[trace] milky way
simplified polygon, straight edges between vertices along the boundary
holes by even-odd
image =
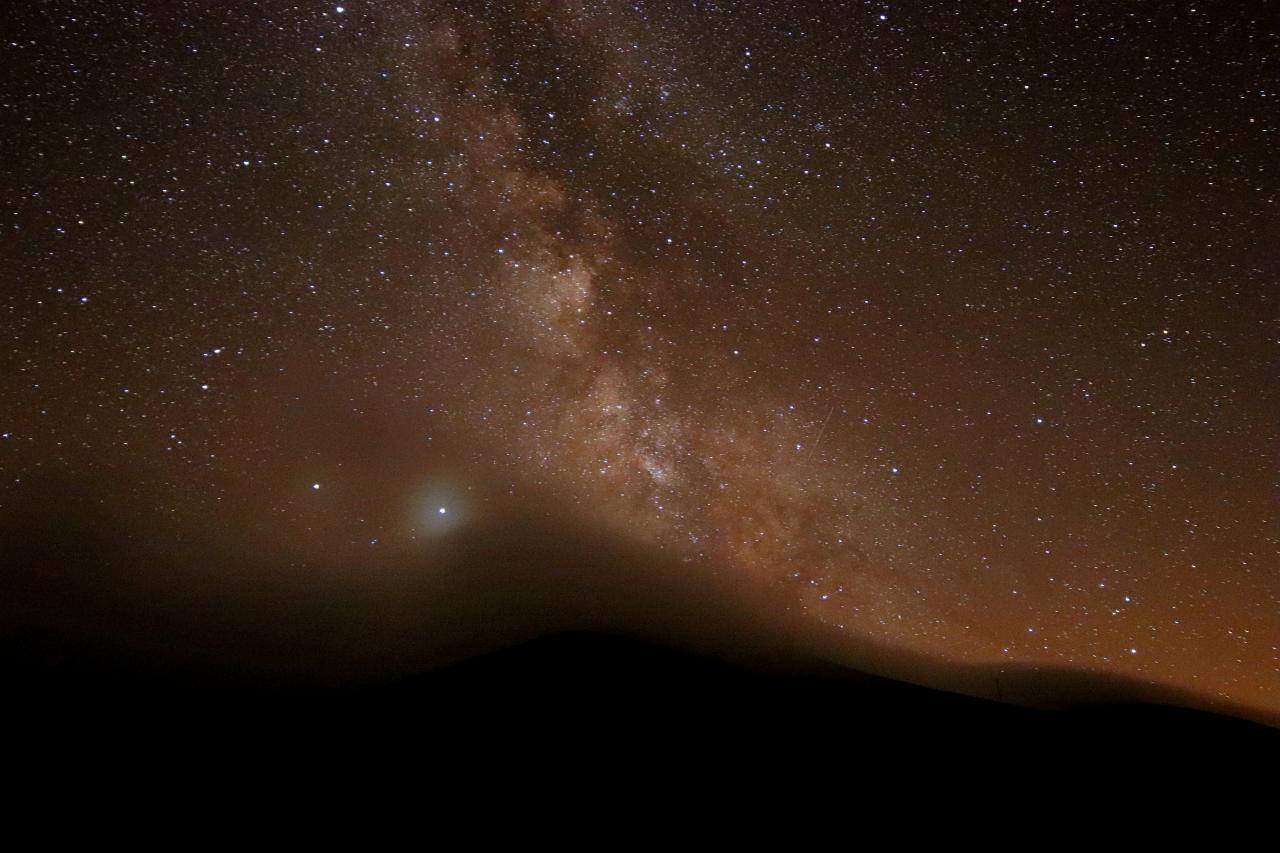
[[[1280,490],[1277,472],[1276,59],[1280,40],[1262,5],[963,4],[638,2],[42,3],[6,34],[5,137],[1,506],[11,513],[39,489],[69,488],[141,539],[209,528],[281,565],[357,572],[501,517],[501,507],[546,508],[698,573],[764,591],[762,601],[852,643],[867,637],[958,663],[1050,665],[1127,676],[1272,711],[1280,708]]]

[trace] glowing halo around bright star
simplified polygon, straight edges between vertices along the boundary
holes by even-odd
[[[474,509],[466,498],[468,491],[468,486],[449,477],[430,481],[410,496],[405,508],[407,528],[411,536],[434,538],[454,532],[474,520]]]

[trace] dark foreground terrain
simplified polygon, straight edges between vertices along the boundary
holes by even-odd
[[[779,763],[837,768],[860,760],[961,750],[984,759],[1071,757],[1076,750],[1117,755],[1154,750],[1173,756],[1260,754],[1280,746],[1280,732],[1252,722],[1206,712],[1144,704],[1109,704],[1054,711],[1018,707],[849,672],[818,661],[748,667],[627,637],[590,633],[570,633],[543,637],[423,674],[373,686],[316,688],[211,687],[78,666],[20,670],[9,692],[18,740],[35,749],[175,751],[186,756],[193,748],[303,749],[315,755],[406,760],[409,755],[434,761],[490,762],[531,755],[555,761],[583,759],[624,769],[634,762],[672,761],[757,766]]]

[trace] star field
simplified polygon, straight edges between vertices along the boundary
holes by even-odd
[[[1273,714],[1280,712],[1280,523],[1276,177],[1280,36],[1265,3],[911,3],[523,0],[508,2],[48,3],[22,10],[6,30],[0,254],[0,513],[63,483],[136,538],[180,542],[198,528],[292,571],[355,572],[435,546],[514,507],[559,513],[700,573],[752,588],[826,637],[871,638],[949,662],[1050,665],[1138,678]]]

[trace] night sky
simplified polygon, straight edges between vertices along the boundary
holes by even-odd
[[[603,624],[674,577],[736,590],[747,622],[786,625],[830,656],[875,672],[870,643],[955,667],[1047,667],[1169,685],[1203,702],[1280,715],[1280,318],[1276,159],[1280,24],[1266,2],[1022,2],[904,3],[557,0],[493,2],[49,2],[22,4],[3,24],[0,346],[0,501],[7,642],[50,655],[83,645],[138,656],[199,645],[201,659],[266,657],[328,624],[313,656],[359,634],[358,671],[404,667],[437,626],[532,624],[548,609]],[[474,562],[475,546],[498,537],[505,555],[563,550],[562,558]],[[498,607],[466,592],[469,572],[510,591]],[[634,555],[611,564],[603,593],[591,560],[612,546]],[[415,601],[432,614],[414,634]],[[618,622],[645,622],[639,605]]]

